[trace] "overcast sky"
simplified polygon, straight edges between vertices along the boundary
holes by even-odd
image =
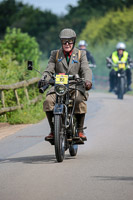
[[[24,3],[29,3],[27,4],[32,5],[36,8],[39,8],[44,11],[44,10],[48,9],[46,10],[51,10],[52,12],[53,13],[59,15],[63,14],[67,14],[67,8],[66,10],[67,5],[70,5],[68,4],[75,6],[77,5],[77,1],[79,0],[18,0],[16,1],[20,1]]]

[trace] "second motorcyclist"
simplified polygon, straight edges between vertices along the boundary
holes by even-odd
[[[41,87],[45,82],[49,81],[53,74],[58,73],[67,73],[71,75],[73,75],[77,74],[81,77],[85,79],[85,86],[86,90],[90,90],[92,86],[92,74],[91,70],[88,66],[88,63],[85,51],[79,51],[76,47],[75,49],[76,33],[72,29],[66,28],[61,31],[59,35],[62,47],[58,50],[51,51],[51,55],[46,70],[44,71],[45,81],[43,77],[42,78],[39,82],[39,87]],[[87,101],[88,96],[87,91],[83,96],[82,92],[82,88],[81,91],[79,88],[77,99],[75,99],[76,103],[75,110],[75,114],[77,121],[78,130],[79,137],[85,140],[86,140],[86,137],[83,132],[83,128],[85,116],[85,114],[87,111],[87,106],[85,102],[86,99]],[[53,111],[55,103],[55,98],[54,87],[51,87],[47,93],[46,99],[45,99],[43,107],[47,117],[50,127],[51,130],[49,135],[45,138],[46,140],[54,138],[54,125],[52,120],[53,116]]]
[[[82,50],[86,51],[86,54],[90,69],[91,68],[92,69],[96,68],[96,64],[95,60],[90,51],[87,50],[87,47],[88,45],[85,40],[80,40],[78,44],[79,49]],[[94,89],[94,82],[95,82],[94,78],[93,69],[92,72],[92,89]]]
[[[120,42],[118,43],[117,43],[116,47],[116,51],[113,52],[110,56],[111,59],[114,64],[118,64],[118,61],[126,62],[127,64],[126,69],[125,67],[127,79],[127,90],[130,91],[131,91],[132,75],[130,67],[132,68],[133,64],[133,62],[130,57],[129,53],[125,50],[126,48],[126,47],[125,43],[121,42]],[[109,79],[110,87],[109,92],[110,92],[114,91],[116,83],[116,74],[118,70],[118,68],[114,66],[112,66],[112,65],[108,60],[107,63],[107,67],[111,70],[109,74]]]

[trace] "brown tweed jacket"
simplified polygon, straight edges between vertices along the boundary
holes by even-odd
[[[80,50],[80,59],[79,56],[79,50],[76,48],[74,48],[69,62],[69,65],[67,64],[66,59],[64,55],[62,47],[61,49],[60,47],[58,55],[58,59],[56,61],[57,50],[53,50],[51,53],[51,55],[46,69],[43,74],[48,76],[47,77],[46,79],[49,80],[53,74],[58,73],[67,73],[71,75],[73,75],[77,74],[81,77],[85,79],[85,81],[87,80],[91,82],[92,82],[92,72],[90,68],[89,67],[88,60],[87,62],[86,52],[82,50],[81,52]],[[54,87],[51,87],[48,92],[47,94],[53,93],[54,91]],[[86,90],[85,94],[86,100],[88,96],[87,91]],[[78,89],[79,89],[82,93],[83,89],[79,87]]]

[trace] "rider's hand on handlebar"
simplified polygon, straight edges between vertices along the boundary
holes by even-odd
[[[86,82],[85,80],[85,86],[86,90],[90,90],[92,86],[92,83],[91,82],[87,80]]]
[[[47,84],[47,81],[44,79],[40,79],[42,80],[39,80],[38,84],[38,88],[40,88]]]
[[[130,63],[130,68],[132,68],[133,70],[133,63]]]
[[[109,63],[108,62],[107,66],[109,69],[113,66]]]

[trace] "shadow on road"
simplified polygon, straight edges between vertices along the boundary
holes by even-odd
[[[117,176],[92,176],[95,178],[100,179],[98,180],[111,181],[133,181],[133,177]]]
[[[0,164],[9,163],[14,163],[21,162],[27,164],[41,164],[52,163],[50,164],[55,163],[57,163],[55,156],[56,155],[43,155],[41,156],[36,156],[22,157],[14,158],[0,159]],[[71,157],[67,155],[66,155],[64,159],[65,160],[75,159],[73,158],[75,157]]]

